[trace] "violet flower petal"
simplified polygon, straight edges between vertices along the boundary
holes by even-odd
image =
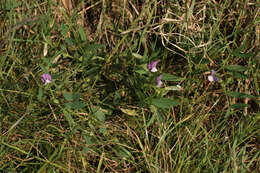
[[[156,83],[157,87],[161,87],[163,83],[162,82],[161,80],[163,76],[162,74],[158,76],[156,80]]]
[[[208,80],[211,82],[217,82],[219,79],[215,76],[216,72],[215,70],[211,70],[211,75],[208,76]]]
[[[51,83],[52,79],[50,74],[46,73],[43,74],[41,79],[44,84],[46,84]]]
[[[157,72],[158,71],[156,67],[157,63],[158,65],[159,60],[155,61],[153,61],[148,64],[148,70],[151,72]]]

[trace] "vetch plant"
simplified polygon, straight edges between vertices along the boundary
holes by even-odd
[[[151,72],[157,72],[158,71],[156,67],[157,63],[158,65],[159,60],[155,60],[157,61],[153,61],[148,64],[148,70]]]
[[[52,90],[50,85],[47,85],[48,84],[52,82],[52,78],[50,74],[46,73],[45,73],[41,75],[43,76],[42,77],[41,79],[44,85],[46,85],[48,86],[44,87],[47,91],[48,89],[48,93],[50,93],[52,97],[53,102],[57,104],[59,104],[59,100],[57,99],[56,98],[54,91]],[[41,98],[43,93],[41,92],[43,92],[41,88],[40,87],[39,92],[38,98],[39,100],[43,99]]]
[[[211,82],[215,82],[220,81],[218,80],[220,79],[215,76],[216,72],[215,70],[211,70],[211,75],[208,76],[208,80]]]
[[[49,83],[51,83],[52,79],[50,74],[46,73],[45,72],[42,76],[41,81],[42,79],[42,81],[45,85]]]
[[[156,80],[156,83],[157,87],[162,87],[162,83],[163,84],[161,80],[163,76],[162,74],[158,76]]]

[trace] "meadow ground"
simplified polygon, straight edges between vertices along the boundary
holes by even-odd
[[[1,0],[0,5],[0,159],[0,172],[151,172],[166,173],[213,172],[217,173],[244,172],[260,172],[260,108],[259,104],[260,54],[260,0],[236,0],[230,1],[204,0],[41,0]]]

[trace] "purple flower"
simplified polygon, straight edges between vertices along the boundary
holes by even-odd
[[[208,76],[208,80],[211,82],[217,82],[219,79],[215,76],[216,72],[215,70],[211,70],[211,75]]]
[[[163,83],[162,82],[161,80],[163,76],[162,74],[158,76],[156,80],[156,83],[157,87],[161,87]]]
[[[158,65],[159,60],[155,61],[153,61],[148,64],[148,70],[151,72],[157,72],[158,71],[156,67],[157,63]]]
[[[41,79],[44,84],[46,84],[51,83],[52,79],[50,74],[46,73],[43,74]]]

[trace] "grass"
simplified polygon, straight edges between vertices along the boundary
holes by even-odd
[[[195,0],[185,1],[103,0],[74,1],[70,0],[49,0],[35,1],[5,0],[0,3],[0,30],[1,34],[0,49],[0,172],[170,172],[260,172],[260,107],[259,102],[260,56],[259,52],[260,32],[259,1],[219,1]],[[147,64],[158,59],[158,72],[152,73],[147,70]],[[44,85],[41,80],[41,76],[44,72],[52,75],[52,82]],[[211,82],[207,79],[211,70],[216,70],[217,82]],[[163,87],[157,87],[155,81],[159,74],[163,74]]]

